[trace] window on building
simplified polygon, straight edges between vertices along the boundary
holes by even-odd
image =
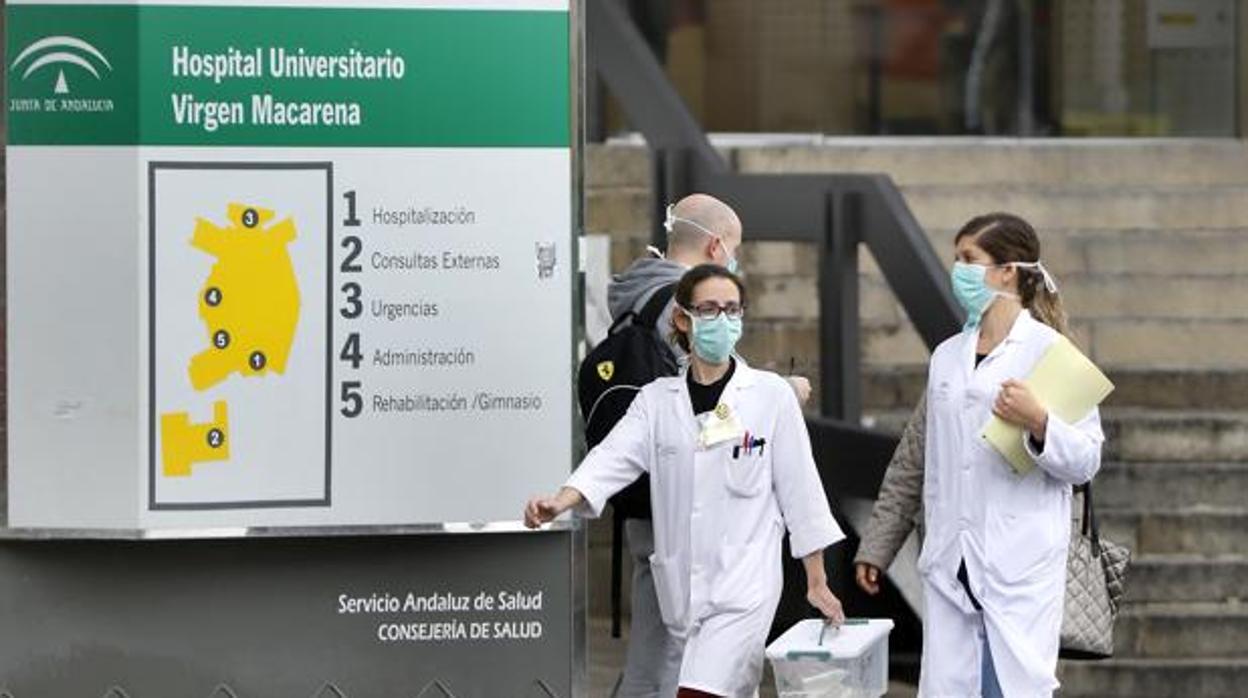
[[[845,135],[1170,136],[1234,136],[1241,132],[1238,98],[1246,89],[1238,46],[1248,39],[1248,25],[1236,0],[782,0],[628,0],[631,13],[688,105],[709,132],[794,132]],[[612,110],[608,123],[620,131],[628,128],[618,110]]]

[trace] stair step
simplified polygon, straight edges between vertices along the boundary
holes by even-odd
[[[1112,188],[1100,188],[1081,185],[985,185],[972,187],[940,185],[904,186],[901,190],[917,220],[926,228],[958,228],[975,216],[988,211],[1004,210],[1020,215],[1038,228],[1127,229],[1177,230],[1238,227],[1248,218],[1248,185],[1214,185],[1198,187],[1131,186]]]
[[[1107,440],[1105,452],[1107,459],[1138,462],[1248,462],[1248,412],[1177,412],[1136,409],[1109,409],[1103,414]]]
[[[1248,372],[1248,319],[1170,318],[1119,318],[1109,317],[1086,319],[1074,317],[1072,323],[1075,341],[1099,366],[1108,371],[1135,370],[1199,370],[1215,372]],[[893,321],[883,312],[863,319],[861,345],[863,361],[869,369],[897,366],[927,366],[931,353],[908,321],[902,321],[900,312]],[[803,350],[800,355],[815,363],[818,356],[817,342],[812,342],[811,348]],[[755,328],[766,328],[767,318],[755,318]],[[811,319],[804,319],[813,337],[817,326]],[[791,353],[790,349],[780,355],[786,359]]]
[[[1118,278],[1129,276],[1159,279],[1196,279],[1241,276],[1248,271],[1248,229],[1241,227],[1167,230],[1150,229],[1044,228],[1038,230],[1045,264],[1062,283],[1083,278]],[[814,277],[818,274],[818,259],[810,243],[784,242],[751,242],[743,248],[742,263],[751,276]],[[951,264],[951,256],[940,252],[952,249],[960,226],[953,228],[925,228],[928,240],[946,265]],[[883,274],[869,249],[864,247],[858,264],[861,281],[884,282]]]
[[[838,172],[889,173],[899,184],[1061,184],[1075,182],[1091,186],[1117,186],[1127,184],[1203,184],[1248,182],[1248,150],[1241,140],[1185,139],[1143,142],[1139,140],[979,139],[867,138],[839,139],[813,136],[802,141],[794,139],[786,145],[738,145],[733,154],[739,171],[755,173]]]
[[[1242,302],[1248,295],[1248,273],[1230,274],[1214,276],[1187,276],[1129,272],[1116,274],[1098,273],[1067,274],[1059,279],[1064,301],[1075,313],[1075,319],[1084,322],[1106,319],[1175,319],[1232,320],[1248,318],[1248,306]],[[1183,258],[1171,256],[1171,260]]]
[[[1127,658],[1093,662],[1061,662],[1058,675],[1063,687],[1058,696],[1068,698],[1242,698],[1248,685],[1248,659],[1238,658],[1162,659],[1146,658]]]
[[[1050,268],[1057,276],[1063,297],[1076,329],[1107,320],[1163,320],[1187,322],[1196,319],[1206,322],[1248,320],[1248,307],[1242,301],[1248,294],[1248,254],[1242,272],[1205,276],[1149,273],[1064,273],[1055,266]],[[782,296],[758,307],[756,315],[770,319],[818,319],[817,280],[813,275],[805,277],[776,275],[763,278],[758,284],[765,299],[773,295]],[[894,293],[884,280],[864,276],[859,284],[861,322],[868,327],[874,325],[895,326],[904,320]],[[790,292],[787,297],[774,292],[777,285]],[[1088,343],[1085,337],[1076,337],[1082,343]]]
[[[1099,507],[1156,511],[1170,511],[1200,507],[1209,508],[1224,508],[1248,506],[1248,463],[1114,463],[1104,463],[1096,479],[1095,501]]]
[[[1131,603],[1168,602],[1176,601],[1217,603],[1248,599],[1248,556],[1240,555],[1207,556],[1187,555],[1142,555],[1135,558],[1128,569],[1126,584],[1126,600]]]
[[[1115,657],[1196,658],[1214,656],[1248,658],[1248,608],[1240,604],[1163,604],[1124,607],[1115,626]]]
[[[1111,367],[1106,373],[1116,387],[1108,400],[1105,409],[1136,408],[1217,411],[1248,410],[1248,370],[1199,370],[1154,368],[1134,369],[1115,369]],[[864,406],[872,410],[908,410],[916,403],[926,384],[927,366],[922,365],[868,368],[863,373]]]
[[[1157,410],[1174,409],[1179,410],[1224,411],[1248,410],[1248,370],[1123,369],[1111,369],[1107,373],[1115,385],[1115,390],[1108,399],[1107,409],[1142,407]]]
[[[1181,411],[1134,408],[1107,408],[1101,412],[1106,439],[1102,462],[1167,463],[1248,463],[1248,411]],[[864,425],[899,435],[911,413],[911,408],[888,410],[873,410],[864,414]]]
[[[1235,555],[1248,555],[1248,511],[1243,509],[1217,510],[1193,510],[1164,512],[1108,509],[1098,506],[1102,534],[1111,540],[1130,547],[1136,555],[1196,554],[1212,556]]]
[[[1081,279],[1119,279],[1127,275],[1156,279],[1193,279],[1241,276],[1248,273],[1248,228],[1172,230],[1042,228],[1038,230],[1044,261],[1065,292],[1070,282]],[[817,255],[799,253],[809,247],[793,243],[750,243],[748,250],[767,249],[772,258],[748,269],[755,274],[798,275],[813,276],[817,274]],[[950,265],[952,256],[942,252],[952,249],[958,228],[946,229],[925,228],[927,237],[941,260]],[[868,248],[860,256],[860,279],[883,284],[884,276]],[[1071,303],[1076,316],[1088,311],[1087,302]]]
[[[1241,274],[1248,273],[1248,231],[1240,229],[1217,231],[1184,231],[1180,234],[1170,231],[1124,231],[1117,235],[1086,236],[1081,250],[1085,256],[1087,273],[1147,273],[1163,275],[1206,275]],[[1041,231],[1043,247],[1049,239],[1048,231]]]
[[[1248,370],[1248,321],[1239,319],[1192,318],[1104,318],[1074,321],[1077,339],[1097,364],[1110,370],[1163,368],[1198,370]]]

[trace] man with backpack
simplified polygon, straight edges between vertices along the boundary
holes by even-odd
[[[673,292],[676,284],[688,269],[703,263],[717,264],[737,272],[736,253],[742,241],[742,223],[730,206],[707,194],[693,194],[668,207],[664,226],[667,233],[666,253],[654,249],[614,277],[608,288],[608,305],[613,324],[606,340],[596,346],[582,365],[578,384],[588,446],[596,445],[620,419],[640,387],[658,377],[676,374],[685,354],[672,339]],[[630,622],[626,666],[616,694],[619,698],[651,698],[657,696],[664,673],[680,663],[679,648],[669,647],[669,635],[661,618],[649,560],[654,551],[648,479],[644,476],[611,499],[615,520],[612,592],[614,614],[618,614],[620,533],[622,528],[633,563]],[[809,384],[803,377],[789,377],[803,404],[810,395]]]

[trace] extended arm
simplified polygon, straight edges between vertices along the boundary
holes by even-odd
[[[926,417],[926,395],[924,394],[912,413],[886,471],[876,502],[855,558],[855,562],[872,566],[878,571],[887,569],[915,525],[921,506],[924,475],[924,460]]]

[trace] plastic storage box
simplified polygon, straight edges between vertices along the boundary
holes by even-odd
[[[766,655],[773,668],[779,698],[877,698],[886,694],[888,687],[888,637],[894,625],[890,619],[850,619],[838,629],[825,625],[821,619],[810,619],[798,623],[767,647]]]

